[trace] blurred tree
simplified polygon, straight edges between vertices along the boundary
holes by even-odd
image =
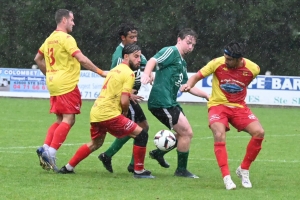
[[[99,1],[93,0],[67,0],[63,1],[57,0],[48,1],[44,0],[39,1],[29,0],[25,1],[17,0],[7,1],[1,0],[0,13],[0,67],[9,67],[30,68],[34,63],[33,59],[38,49],[45,39],[56,27],[54,16],[56,9],[65,8],[73,11],[75,19],[75,25],[72,34],[77,41],[79,47],[95,64],[104,69],[109,69],[112,54],[119,42],[116,30],[121,22],[130,21],[139,26],[139,39],[138,43],[142,48],[143,54],[149,59],[162,47],[176,44],[177,33],[183,28],[188,27],[193,28],[199,35],[197,44],[194,51],[186,57],[189,71],[196,71],[203,66],[210,60],[223,55],[223,47],[232,40],[246,42],[248,51],[246,57],[257,63],[261,68],[261,75],[268,70],[277,75],[300,75],[297,56],[300,52],[300,31],[298,27],[300,17],[298,0],[285,1],[273,0],[260,1],[256,0],[229,0],[222,3],[216,0],[204,1],[189,0],[181,1],[159,1],[145,0],[141,2],[130,0],[103,0]]]

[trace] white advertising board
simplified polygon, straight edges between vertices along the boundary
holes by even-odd
[[[246,99],[246,103],[250,104],[269,105],[296,106],[300,106],[300,77],[282,76],[257,76],[249,86]],[[46,85],[44,75],[37,69],[26,69],[4,68],[0,68],[0,96],[7,97],[21,97],[44,98],[49,98],[49,94]],[[83,99],[96,99],[98,96],[105,79],[90,71],[82,70],[80,76],[80,80],[78,84]],[[211,92],[212,76],[209,76],[197,83],[196,86],[210,94]],[[206,102],[206,100],[202,98],[196,97],[188,93],[185,93],[177,99],[180,102]],[[138,93],[147,100],[151,90],[151,84],[143,85]],[[189,77],[195,73],[188,73]]]

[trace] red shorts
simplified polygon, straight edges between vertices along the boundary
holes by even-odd
[[[251,122],[258,121],[256,117],[246,105],[244,108],[234,107],[230,107],[223,105],[219,105],[217,106],[213,106],[209,108],[208,112],[209,112],[208,116],[209,120],[209,126],[215,122],[219,122],[225,125],[226,127],[226,131],[230,130],[229,123],[239,131],[241,131],[245,129]]]
[[[104,121],[100,122],[91,122],[90,132],[92,140],[93,139],[94,139],[101,136],[106,134],[106,132],[108,132],[114,136],[118,138],[121,138],[128,135],[134,131],[136,129],[137,125],[136,123],[122,115],[120,115],[116,117],[109,120]]]
[[[80,92],[77,86],[76,86],[73,91],[70,92],[62,95],[56,96],[50,96],[50,113],[61,114],[80,114],[80,111],[82,103]]]

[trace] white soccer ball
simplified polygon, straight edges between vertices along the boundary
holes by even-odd
[[[176,143],[176,138],[174,134],[171,131],[167,130],[161,130],[155,134],[154,139],[154,143],[157,148],[164,151],[170,150]]]

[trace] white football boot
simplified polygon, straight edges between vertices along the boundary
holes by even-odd
[[[242,186],[245,188],[252,188],[252,185],[249,178],[249,170],[241,169],[241,167],[239,166],[236,171],[237,176],[240,178],[241,178],[242,182]]]
[[[230,175],[228,175],[223,178],[223,179],[225,186],[227,190],[232,190],[236,189],[236,186],[232,180]]]

